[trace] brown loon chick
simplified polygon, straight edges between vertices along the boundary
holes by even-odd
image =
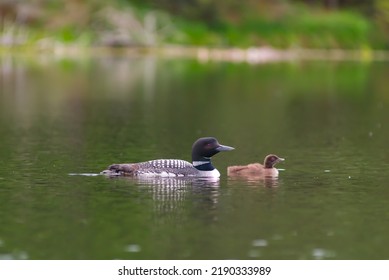
[[[274,166],[278,163],[285,160],[283,159],[285,158],[281,158],[273,154],[270,154],[265,157],[263,165],[259,163],[254,163],[246,165],[240,166],[231,166],[227,168],[228,177],[229,176],[247,176],[254,175],[262,177],[278,177],[279,172]]]

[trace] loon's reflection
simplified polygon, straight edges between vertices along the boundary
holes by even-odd
[[[133,179],[136,180],[138,184],[143,185],[162,186],[172,188],[189,186],[208,187],[219,187],[220,178],[211,178],[203,177],[205,178],[191,177],[138,177]]]
[[[219,178],[205,178],[171,177],[156,177],[152,178],[132,178],[141,190],[144,190],[151,194],[155,210],[158,215],[163,215],[182,212],[182,210],[194,207],[203,209],[214,210],[218,202],[220,181]]]

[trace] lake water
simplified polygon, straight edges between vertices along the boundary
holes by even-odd
[[[200,62],[193,59],[165,59],[152,56],[125,56],[104,54],[100,56],[75,57],[0,55],[0,259],[388,259],[389,227],[389,92],[388,88],[389,62],[292,62],[250,65],[246,63]],[[112,163],[133,162],[162,158],[177,158],[191,161],[191,144],[201,136],[215,136],[223,144],[235,147],[234,151],[215,155],[213,162],[221,173],[220,181],[163,179],[143,180],[94,176]],[[274,153],[287,159],[277,166],[281,169],[279,180],[266,181],[249,178],[227,178],[226,166],[262,161],[265,154]]]

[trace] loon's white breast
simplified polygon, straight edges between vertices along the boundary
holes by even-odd
[[[218,178],[220,177],[220,173],[216,168],[210,171],[204,171],[200,170],[198,176],[201,177],[214,178]]]

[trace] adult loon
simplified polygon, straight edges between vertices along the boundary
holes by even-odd
[[[270,154],[265,157],[263,165],[259,163],[254,163],[242,166],[231,166],[227,168],[228,177],[229,176],[249,176],[254,175],[262,177],[278,177],[279,172],[274,166],[278,163],[285,160],[283,159],[285,158],[281,158],[276,155],[272,154]]]
[[[220,173],[212,164],[211,157],[220,152],[233,150],[233,147],[222,145],[213,137],[204,137],[195,141],[192,147],[192,164],[184,160],[174,159],[160,159],[136,163],[114,164],[109,166],[107,170],[102,171],[101,174],[112,176],[150,176],[173,177],[177,176],[196,177],[211,177],[216,178],[220,177]]]

